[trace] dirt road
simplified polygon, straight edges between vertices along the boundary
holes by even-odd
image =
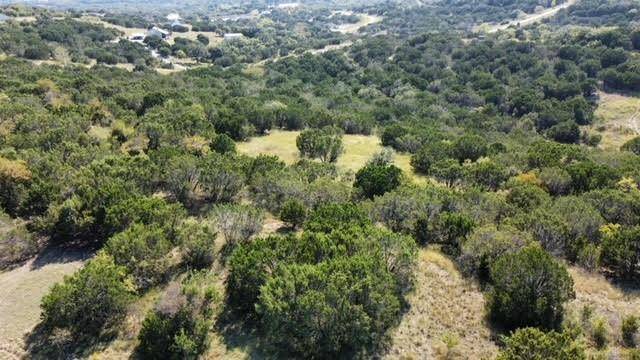
[[[494,33],[499,31],[504,30],[511,26],[524,26],[532,24],[542,20],[548,18],[552,17],[557,14],[560,10],[565,9],[577,3],[579,0],[568,0],[568,1],[560,5],[550,8],[538,13],[533,14],[529,14],[523,18],[514,20],[509,22],[505,24],[498,24],[490,25],[486,32],[490,33]]]

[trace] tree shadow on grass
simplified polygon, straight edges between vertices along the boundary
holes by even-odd
[[[109,331],[95,337],[85,334],[72,334],[69,330],[48,327],[41,323],[24,337],[25,344],[26,358],[31,359],[67,359],[86,358],[93,353],[97,351],[104,350],[108,345],[117,335],[117,331]]]
[[[220,316],[215,324],[216,330],[222,337],[225,346],[229,349],[240,349],[249,355],[249,359],[275,359],[276,357],[270,355],[265,344],[261,338],[259,331],[249,318],[243,317],[232,310],[225,310]]]
[[[30,266],[31,270],[36,270],[51,264],[61,264],[80,261],[85,261],[92,257],[95,254],[96,248],[91,246],[80,246],[77,244],[68,244],[64,245],[50,244],[40,251],[33,260]]]

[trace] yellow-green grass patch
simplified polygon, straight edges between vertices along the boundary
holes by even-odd
[[[292,164],[300,159],[296,143],[296,139],[300,132],[297,131],[282,131],[276,130],[265,136],[252,138],[248,142],[238,143],[238,152],[252,156],[256,156],[262,154],[273,155],[277,156],[287,164]],[[371,157],[384,149],[378,137],[374,136],[356,135],[345,135],[343,139],[344,148],[344,152],[339,158],[337,162],[337,167],[343,171],[355,172],[364,166]],[[415,182],[423,183],[426,182],[426,178],[415,173],[411,167],[409,154],[394,154],[394,163],[408,176]]]
[[[618,150],[620,146],[640,133],[640,98],[615,94],[600,92],[600,97],[599,106],[595,113],[596,117],[595,123],[589,127],[588,131],[602,135],[601,148],[609,150]]]

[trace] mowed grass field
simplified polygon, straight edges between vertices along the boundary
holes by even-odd
[[[592,133],[597,133],[603,136],[600,147],[607,150],[617,150],[626,142],[636,136],[640,135],[640,98],[615,94],[600,92],[599,95],[600,99],[598,108],[595,113],[596,117],[596,122],[588,129]]]
[[[262,154],[275,155],[288,164],[292,164],[300,159],[296,143],[296,139],[299,134],[299,131],[282,131],[276,130],[265,136],[252,138],[250,141],[238,144],[238,151],[246,155],[255,156]],[[339,158],[337,162],[337,167],[343,171],[356,172],[365,165],[372,156],[383,150],[380,140],[377,136],[353,135],[345,135],[343,139],[344,148],[344,152]],[[422,183],[426,181],[426,177],[416,174],[413,170],[410,164],[410,156],[406,154],[400,154],[396,153],[394,156],[394,163],[410,178],[415,182]]]

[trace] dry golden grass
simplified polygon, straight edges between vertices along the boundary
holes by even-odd
[[[0,273],[0,319],[0,347],[6,344],[21,344],[23,335],[31,331],[40,320],[40,301],[54,284],[61,281],[65,275],[71,275],[83,265],[86,254],[59,250],[44,251],[46,252],[22,266],[6,272]]]
[[[292,164],[300,159],[296,144],[296,139],[299,134],[297,131],[282,131],[276,130],[265,136],[252,138],[247,142],[238,144],[238,151],[245,154],[253,156],[261,154],[275,155],[288,164]],[[378,137],[374,136],[356,135],[345,135],[343,139],[345,152],[338,159],[337,165],[341,170],[354,172],[363,167],[372,156],[383,150],[383,148]],[[395,164],[407,175],[414,181],[422,183],[426,181],[426,178],[414,173],[410,165],[410,156],[405,154],[395,154],[394,159]]]
[[[491,331],[484,319],[484,298],[476,284],[462,277],[453,262],[438,251],[431,249],[422,249],[419,254],[414,291],[408,297],[410,308],[404,315],[399,326],[391,331],[392,345],[385,358],[392,359],[490,359],[497,355],[498,348],[491,339]]]
[[[596,121],[588,130],[592,133],[597,133],[601,134],[603,138],[600,147],[609,150],[618,150],[624,143],[640,133],[640,98],[608,93],[600,92],[600,97],[599,106],[596,112]]]
[[[125,37],[129,37],[138,34],[146,34],[147,29],[143,28],[132,28],[120,26],[104,21],[98,17],[94,16],[83,16],[78,19],[89,23],[101,25],[107,28],[115,29],[123,33]]]
[[[352,34],[356,33],[361,29],[375,23],[382,22],[383,18],[379,16],[366,14],[357,14],[360,18],[357,23],[349,24],[345,24],[337,26],[333,31],[339,32],[343,34]]]
[[[580,268],[572,267],[569,270],[574,282],[574,287],[577,297],[567,305],[567,318],[582,324],[588,333],[588,324],[584,324],[583,317],[583,310],[587,307],[591,309],[592,314],[589,320],[598,319],[603,319],[609,327],[609,343],[605,352],[614,353],[624,352],[621,345],[621,326],[623,318],[631,315],[640,316],[640,290],[615,286],[602,275],[588,272]]]
[[[174,37],[181,37],[186,38],[193,41],[197,41],[198,35],[202,35],[206,37],[209,41],[209,46],[216,46],[223,42],[223,37],[214,32],[194,31],[191,30],[191,26],[189,26],[190,31],[183,33],[174,33]]]

